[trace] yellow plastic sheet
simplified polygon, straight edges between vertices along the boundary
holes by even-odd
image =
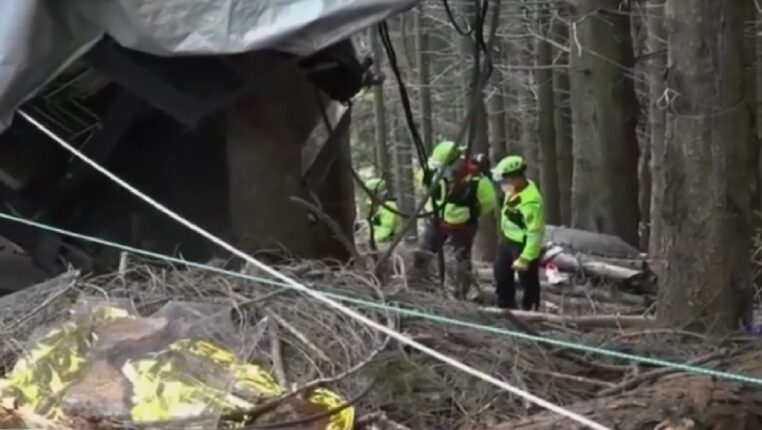
[[[130,419],[135,423],[165,422],[195,417],[217,417],[237,411],[243,411],[256,407],[255,402],[280,395],[283,390],[268,371],[252,363],[240,363],[235,354],[215,344],[202,340],[178,339],[162,349],[126,359],[121,366],[121,374],[130,382],[129,405]],[[126,311],[113,307],[100,307],[87,321],[78,323],[68,322],[47,332],[26,355],[19,360],[3,382],[2,393],[5,400],[12,400],[19,406],[24,406],[50,419],[61,420],[66,418],[61,406],[61,395],[71,383],[75,382],[88,363],[90,349],[95,339],[94,328],[115,319],[129,317]],[[337,394],[325,389],[316,389],[308,401],[326,410],[336,409],[346,402]],[[351,406],[332,416],[324,430],[351,430],[356,412]],[[207,377],[192,366],[200,362],[229,375],[227,384],[216,375]],[[245,398],[232,394],[241,392],[254,393],[253,398]]]
[[[26,405],[38,414],[51,419],[61,418],[63,414],[58,399],[59,394],[76,378],[79,371],[86,362],[86,355],[93,341],[93,325],[107,322],[128,315],[122,309],[108,307],[99,309],[91,320],[93,324],[78,324],[68,322],[47,332],[28,353],[19,359],[3,383],[3,397],[12,399],[18,404]]]

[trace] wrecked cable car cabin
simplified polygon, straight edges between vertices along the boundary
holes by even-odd
[[[0,41],[0,76],[0,236],[7,239],[0,269],[17,270],[23,258],[7,251],[20,246],[35,269],[4,282],[3,290],[14,289],[61,271],[69,263],[92,269],[113,262],[120,251],[43,227],[50,226],[120,244],[199,261],[211,259],[218,250],[213,244],[160,213],[63,149],[56,140],[61,139],[154,199],[215,234],[251,252],[283,251],[305,258],[347,258],[347,251],[328,228],[294,199],[310,202],[327,214],[351,237],[354,214],[352,175],[349,166],[349,100],[375,78],[368,72],[370,60],[361,60],[348,36],[414,4],[409,0],[359,0],[350,4],[323,0],[293,0],[262,7],[262,2],[181,0],[157,2],[104,0],[95,8],[86,1],[11,0],[0,3],[0,25],[13,24],[14,31]]]

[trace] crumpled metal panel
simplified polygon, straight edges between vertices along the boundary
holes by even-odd
[[[85,52],[100,39],[102,32],[77,13],[71,13],[67,0],[50,2],[46,0],[2,0],[0,4],[0,132],[9,125],[14,109],[32,95],[73,61]]]
[[[124,47],[162,56],[214,54],[228,54],[270,48],[299,55],[308,55],[416,4],[419,0],[100,0],[1,0],[0,5],[0,131],[8,126],[13,111],[60,71],[79,57],[104,35],[109,35]]]
[[[419,0],[160,0],[76,0],[80,13],[101,24],[122,46],[158,55],[233,53],[275,47],[280,50],[300,55],[310,54],[415,4]]]

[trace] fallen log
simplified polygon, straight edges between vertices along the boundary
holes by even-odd
[[[631,282],[635,281],[640,277],[646,276],[642,270],[637,270],[622,266],[615,265],[607,262],[589,260],[582,263],[583,270],[588,274],[591,275],[620,282]]]
[[[616,315],[568,316],[530,311],[512,310],[511,313],[516,317],[527,322],[544,322],[577,327],[582,328],[633,328],[644,329],[656,327],[656,321],[654,318],[642,316]],[[480,308],[482,312],[494,315],[504,314],[508,312],[504,309],[491,307]]]
[[[630,259],[605,257],[601,256],[593,256],[585,254],[578,254],[578,258],[583,261],[596,261],[610,264],[638,271],[646,271],[649,267],[648,260],[645,258]]]
[[[616,258],[629,259],[637,259],[641,258],[641,254],[639,250],[616,236],[600,233],[563,227],[553,226],[547,226],[545,234],[545,241],[553,243],[561,246],[568,250],[571,250],[585,254]]]
[[[636,306],[647,305],[651,302],[648,297],[641,294],[635,294],[617,290],[616,288],[592,288],[588,286],[554,285],[543,281],[541,281],[542,294],[548,293],[560,296],[578,298],[589,298],[597,301],[612,302]],[[479,281],[491,285],[493,281],[491,269],[479,269],[478,272]],[[489,287],[482,291],[480,303],[495,303],[496,297]]]
[[[650,271],[644,270],[637,270],[600,261],[589,260],[582,262],[583,272],[588,276],[597,277],[610,282],[614,282],[624,289],[640,294],[657,294],[657,289],[655,276]]]
[[[649,386],[644,386],[629,392],[574,404],[568,408],[605,426],[619,430],[700,430],[757,430],[762,428],[762,391],[757,387],[691,374],[679,374],[662,377]],[[548,412],[541,412],[527,418],[486,428],[488,430],[581,430],[585,427]],[[762,354],[751,352],[730,358],[731,370],[748,375],[762,376]],[[726,359],[722,368],[728,364]],[[713,367],[720,365],[715,362]]]

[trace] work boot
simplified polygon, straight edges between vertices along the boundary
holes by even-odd
[[[410,288],[425,290],[432,290],[433,285],[430,273],[430,262],[433,254],[423,250],[416,250],[413,254],[413,267],[408,273],[408,283]]]
[[[455,298],[461,300],[467,300],[473,281],[471,270],[471,266],[469,262],[465,261],[466,262],[457,262],[455,272]]]

